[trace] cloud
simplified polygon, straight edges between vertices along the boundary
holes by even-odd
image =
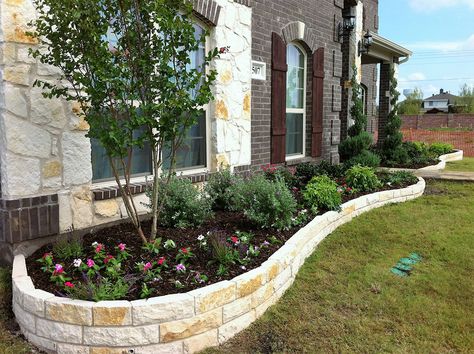
[[[474,0],[409,0],[410,6],[415,10],[421,12],[428,12],[435,11],[440,9],[452,7],[457,6],[467,6],[474,10]]]
[[[405,44],[403,45],[416,53],[417,50],[437,50],[441,52],[448,51],[453,51],[474,50],[474,34],[464,40],[460,41],[438,41],[440,42],[431,41],[417,42]]]
[[[426,76],[422,73],[420,72],[416,72],[411,74],[410,74],[407,79],[407,80],[411,81],[426,80]]]

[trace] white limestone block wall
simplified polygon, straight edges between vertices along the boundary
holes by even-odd
[[[58,79],[58,69],[43,65],[28,56],[28,49],[37,47],[37,40],[26,35],[28,28],[27,23],[35,18],[34,0],[0,0],[0,162],[3,197],[9,199],[58,194],[59,204],[60,232],[75,229],[82,229],[127,217],[119,199],[95,202],[91,191],[96,186],[92,182],[91,148],[89,139],[85,137],[89,127],[81,115],[79,105],[60,99],[47,99],[43,97],[39,88],[32,88],[33,82],[37,79],[53,81]],[[237,3],[232,0],[216,0],[222,8],[217,26],[210,29],[209,47],[230,47],[230,52],[222,55],[214,64],[219,73],[215,89],[216,100],[210,103],[210,134],[209,141],[211,153],[208,169],[212,171],[220,165],[243,166],[250,164],[251,68],[251,8]],[[147,211],[141,206],[146,196],[140,195],[135,198],[142,212]],[[110,188],[116,184],[112,180]]]
[[[215,100],[211,106],[211,117],[216,117],[212,122],[212,145],[213,155],[212,168],[218,167],[222,164],[232,166],[241,166],[250,165],[251,161],[251,48],[252,41],[251,28],[252,8],[239,4],[231,0],[215,0],[222,7],[220,16],[217,26],[211,30],[211,47],[230,47],[230,51],[215,62],[215,67],[218,72],[217,83],[215,89]]]

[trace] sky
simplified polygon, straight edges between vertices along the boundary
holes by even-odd
[[[412,51],[413,55],[408,62],[399,66],[399,83],[398,90],[403,93],[404,89],[421,89],[425,98],[438,93],[441,88],[454,94],[458,94],[462,85],[466,83],[474,87],[474,0],[379,0],[380,25],[379,34],[386,38],[399,44]],[[402,93],[401,98],[405,98]]]

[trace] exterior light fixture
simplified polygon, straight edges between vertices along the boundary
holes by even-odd
[[[367,31],[363,38],[358,44],[358,55],[360,56],[363,54],[368,54],[369,52],[369,50],[373,43],[373,37],[370,33],[370,31]]]
[[[344,34],[352,32],[354,29],[356,24],[355,7],[350,7],[345,9],[344,9],[342,13],[343,20],[338,26],[338,37],[339,41],[340,41]]]

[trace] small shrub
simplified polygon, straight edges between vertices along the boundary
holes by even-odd
[[[411,172],[407,171],[398,171],[388,175],[386,179],[388,184],[393,187],[400,187],[406,185],[412,185],[417,183],[418,182],[418,178]]]
[[[161,185],[159,198],[165,198],[160,218],[160,222],[163,226],[183,228],[198,226],[211,216],[211,199],[206,197],[193,186],[191,181],[185,178],[178,178],[173,176],[167,186],[163,181]]]
[[[314,176],[303,191],[303,197],[308,207],[311,208],[314,213],[318,210],[339,210],[342,202],[341,194],[338,191],[337,183],[332,180],[327,176]]]
[[[347,162],[347,166],[353,166],[358,165],[370,167],[375,168],[379,166],[380,166],[381,160],[379,156],[373,152],[368,150],[363,150],[360,154],[354,157]]]
[[[355,165],[346,172],[346,181],[348,186],[356,190],[364,192],[372,191],[380,187],[381,187],[381,183],[375,173],[374,169],[366,166]]]
[[[68,260],[82,257],[84,253],[82,242],[77,238],[71,238],[65,237],[57,241],[53,246],[53,254],[60,259]]]
[[[291,226],[293,214],[295,213],[297,204],[294,198],[282,179],[280,178],[273,182],[268,180],[262,175],[258,174],[247,180],[242,180],[231,187],[229,192],[231,199],[232,210],[243,212],[249,220],[264,228],[274,227],[277,229],[285,229]]]
[[[108,301],[117,300],[125,298],[129,291],[132,284],[132,282],[122,278],[112,280],[103,277],[96,281],[96,282],[89,280],[83,283],[79,283],[73,287],[67,289],[69,296],[74,299],[79,299],[93,301],[97,302],[102,301]]]
[[[226,210],[230,209],[229,203],[228,192],[229,188],[234,184],[235,184],[238,178],[231,173],[229,169],[223,169],[211,175],[206,185],[205,190],[206,194],[208,195],[212,202],[212,207],[217,210]]]
[[[295,174],[297,169],[293,167],[276,166],[270,165],[261,167],[264,173],[266,178],[271,181],[275,181],[278,179],[282,179],[285,183],[289,189],[298,186],[298,179]]]
[[[341,177],[344,176],[345,172],[347,168],[342,164],[333,164],[328,161],[324,160],[318,165],[317,166],[317,171],[316,175],[325,175],[331,178],[336,179]]]
[[[446,143],[434,143],[430,145],[429,148],[430,153],[431,153],[437,157],[450,153],[454,150],[454,146],[450,144]]]
[[[299,181],[301,185],[306,185],[311,179],[313,177],[319,174],[319,172],[318,165],[309,162],[305,162],[300,164],[296,166],[295,176]]]
[[[364,131],[358,135],[352,137],[348,137],[346,140],[342,141],[339,147],[339,152],[342,160],[349,160],[354,157],[362,153],[362,151],[369,149],[373,142],[373,138],[369,133]]]

